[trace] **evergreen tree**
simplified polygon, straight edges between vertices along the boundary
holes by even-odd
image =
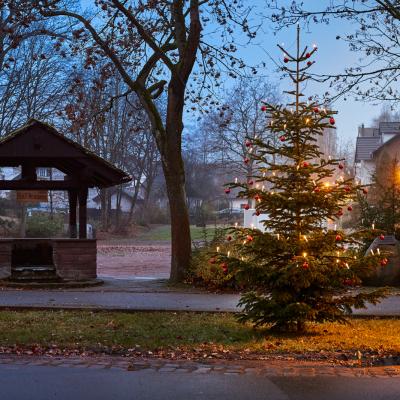
[[[325,109],[315,101],[305,102],[299,86],[309,78],[306,72],[313,64],[311,58],[318,49],[300,51],[298,30],[296,55],[292,55],[279,45],[285,55],[283,68],[294,83],[294,90],[287,92],[294,100],[287,105],[262,104],[262,109],[266,114],[269,131],[279,137],[280,145],[275,147],[270,141],[248,138],[249,155],[257,164],[256,173],[246,182],[229,184],[230,188],[241,187],[239,196],[254,200],[256,215],[267,214],[263,223],[265,231],[243,228],[232,228],[227,239],[234,245],[228,255],[219,253],[217,257],[226,273],[233,273],[253,289],[243,295],[240,301],[243,311],[239,317],[241,321],[250,321],[257,325],[268,324],[284,330],[304,330],[306,322],[345,321],[346,314],[351,312],[351,307],[359,308],[364,307],[366,302],[376,303],[383,294],[380,290],[368,294],[345,290],[361,282],[361,274],[377,265],[381,259],[379,255],[363,257],[358,254],[361,232],[353,232],[349,235],[333,226],[333,230],[328,228],[327,220],[338,223],[344,212],[351,212],[354,199],[359,191],[365,194],[367,190],[342,175],[343,165],[341,160],[328,158],[321,152],[317,144],[318,137],[335,124],[333,111]]]

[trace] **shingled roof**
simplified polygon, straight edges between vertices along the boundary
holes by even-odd
[[[355,162],[358,162],[362,160],[371,160],[373,157],[373,153],[382,145],[382,141],[380,136],[363,137],[357,137],[356,147]]]
[[[17,166],[25,163],[29,163],[37,167],[53,167],[58,169],[67,175],[73,176],[79,179],[84,179],[88,187],[108,187],[128,182],[132,179],[128,174],[78,143],[66,137],[57,131],[53,126],[37,120],[31,119],[23,126],[11,132],[0,139],[0,166]]]

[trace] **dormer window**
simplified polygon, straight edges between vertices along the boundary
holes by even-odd
[[[48,179],[50,176],[50,170],[49,168],[45,168],[39,167],[41,168],[37,168],[37,173],[38,177],[43,179]]]

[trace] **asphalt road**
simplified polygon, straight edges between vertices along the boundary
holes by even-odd
[[[400,391],[400,378],[348,377],[270,377],[254,375],[230,375],[218,373],[199,374],[174,372],[166,373],[150,370],[137,371],[84,369],[7,364],[0,366],[0,400],[69,400],[73,399],[96,400],[189,400],[205,399],[210,400],[322,400],[341,400],[345,399],[358,400],[398,400]]]
[[[221,311],[232,312],[239,311],[237,304],[240,296],[235,294],[221,294],[178,292],[144,292],[129,290],[124,290],[118,287],[113,290],[103,290],[99,287],[90,289],[60,290],[1,290],[0,295],[0,309],[5,308],[85,309],[102,310],[125,310],[129,311],[142,310],[151,311],[155,310],[166,311],[202,311],[206,312]],[[354,315],[400,316],[400,296],[392,296],[385,299],[376,306],[370,305],[367,309],[355,310]]]

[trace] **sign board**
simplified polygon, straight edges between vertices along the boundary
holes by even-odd
[[[18,190],[16,193],[17,197],[17,201],[21,203],[33,203],[44,202],[48,202],[48,191],[44,190]]]

